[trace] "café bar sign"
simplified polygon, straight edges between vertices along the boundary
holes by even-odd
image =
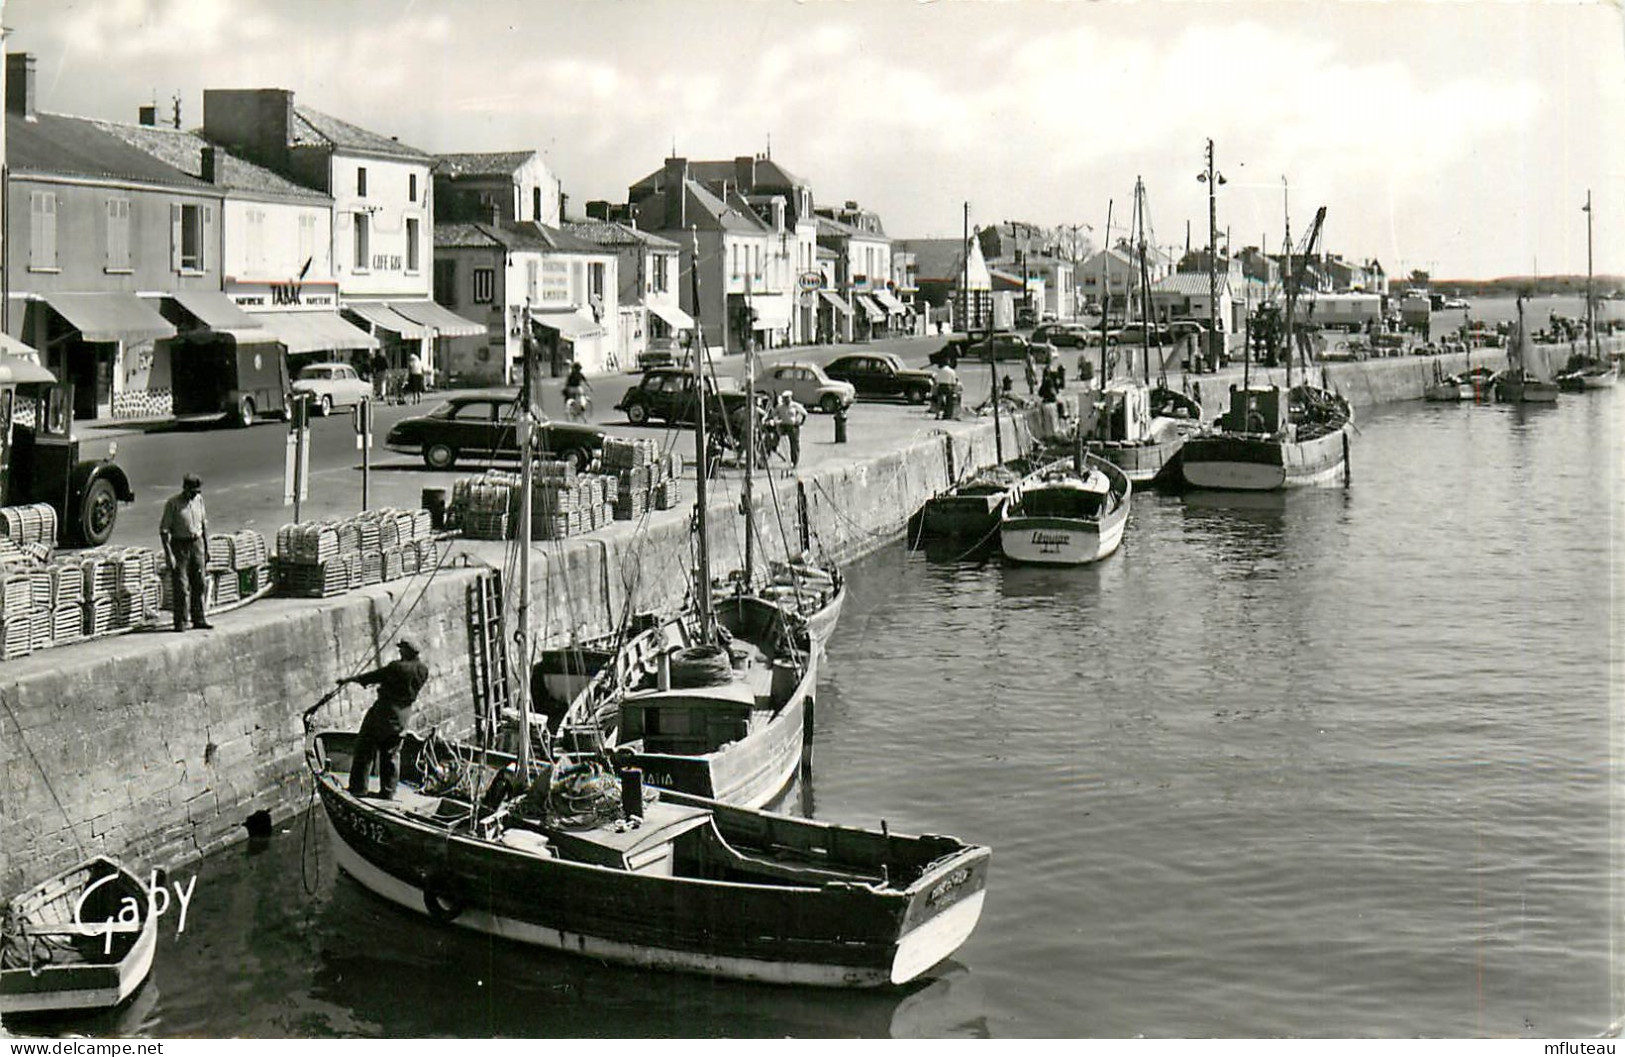
[[[241,281],[228,279],[224,284],[224,291],[238,306],[247,310],[272,310],[306,309],[329,311],[336,310],[338,302],[338,285],[336,281]]]

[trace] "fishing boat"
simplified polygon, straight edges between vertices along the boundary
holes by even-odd
[[[1544,347],[1530,341],[1524,318],[1522,295],[1517,298],[1518,324],[1508,352],[1508,368],[1496,377],[1495,390],[1497,399],[1504,403],[1556,403],[1560,390],[1546,365]]]
[[[309,736],[306,755],[333,835],[338,867],[378,896],[434,921],[542,948],[650,969],[686,971],[739,980],[837,987],[872,987],[908,983],[952,955],[970,935],[982,911],[990,850],[948,837],[903,835],[777,815],[640,785],[634,772],[615,773],[592,761],[544,765],[527,784],[500,780],[522,771],[517,757],[467,748],[436,748],[433,772],[417,768],[426,743],[408,742],[403,751],[402,784],[394,800],[352,797],[345,786],[353,734],[326,731]],[[439,777],[449,771],[458,774],[452,789]]]
[[[1187,441],[1201,429],[1201,407],[1195,400],[1166,386],[1150,387],[1131,378],[1113,379],[1098,393],[1094,433],[1087,442],[1088,451],[1117,465],[1132,482],[1139,484],[1154,482],[1177,471],[1177,457]]]
[[[146,884],[122,863],[98,855],[56,875],[10,901],[5,910],[0,940],[0,1015],[97,1010],[115,1008],[137,991],[149,974],[155,949],[157,920]]]
[[[1120,545],[1127,518],[1132,485],[1126,473],[1111,461],[1084,453],[1081,440],[1073,460],[1060,460],[1045,467],[1013,492],[1000,523],[1000,542],[1006,558],[1028,564],[1063,565],[1085,565],[1110,556]]]
[[[1297,263],[1286,279],[1286,388],[1251,385],[1249,356],[1245,362],[1242,386],[1231,388],[1228,408],[1210,428],[1187,442],[1181,453],[1181,475],[1191,487],[1233,491],[1268,491],[1325,483],[1347,476],[1348,452],[1353,419],[1352,408],[1344,397],[1328,388],[1292,383],[1293,345],[1297,345],[1307,373],[1310,343],[1309,334],[1293,325],[1297,291],[1303,287],[1303,261],[1310,259],[1324,222],[1326,207],[1321,207],[1301,248],[1293,250],[1288,221],[1286,238],[1287,260]]]
[[[1022,479],[1023,475],[1016,467],[1001,463],[981,470],[942,493],[927,500],[920,513],[917,530],[911,534],[916,538],[971,540],[990,539],[997,531],[1002,512],[1010,492]]]
[[[1460,375],[1445,375],[1438,361],[1434,361],[1432,366],[1433,370],[1433,379],[1424,389],[1424,399],[1431,402],[1457,402],[1473,400],[1475,390],[1473,384]]]
[[[1610,388],[1617,382],[1619,370],[1617,362],[1599,357],[1596,347],[1596,325],[1595,298],[1593,290],[1592,254],[1591,197],[1588,189],[1586,205],[1582,208],[1587,215],[1588,257],[1587,290],[1587,345],[1585,354],[1572,356],[1564,372],[1557,375],[1555,380],[1561,389],[1569,391]]]
[[[1336,393],[1318,387],[1300,385],[1286,391],[1274,386],[1231,390],[1229,407],[1209,431],[1191,439],[1181,452],[1181,473],[1191,487],[1237,491],[1267,491],[1326,483],[1345,473],[1352,412],[1346,400]]]

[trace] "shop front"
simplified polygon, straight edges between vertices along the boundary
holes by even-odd
[[[596,373],[602,369],[600,348],[605,331],[586,309],[553,311],[532,311],[531,320],[544,367],[552,377],[563,377],[572,362],[580,362],[587,373]]]
[[[98,292],[92,293],[52,293],[28,304],[24,325],[33,345],[43,351],[45,367],[74,389],[73,417],[77,420],[139,416],[150,413],[167,413],[168,409],[144,406],[155,401],[148,388],[156,340],[175,336],[177,329],[150,304],[131,293]]]
[[[817,292],[819,297],[817,333],[819,343],[846,342],[852,340],[854,311],[845,299],[833,291],[820,288]]]

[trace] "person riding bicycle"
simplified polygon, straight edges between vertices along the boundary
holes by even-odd
[[[590,398],[587,394],[591,389],[579,362],[573,362],[562,389],[567,414],[573,418],[585,418],[591,406]]]

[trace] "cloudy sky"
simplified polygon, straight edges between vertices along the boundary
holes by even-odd
[[[976,225],[1013,219],[1078,228],[1098,244],[1112,202],[1114,233],[1126,227],[1136,176],[1144,176],[1155,239],[1166,246],[1206,243],[1207,191],[1195,178],[1210,136],[1226,183],[1217,196],[1220,243],[1280,246],[1285,176],[1295,240],[1305,232],[1317,206],[1328,206],[1325,247],[1355,258],[1377,257],[1392,274],[1423,267],[1440,278],[1585,271],[1585,192],[1593,192],[1597,273],[1625,274],[1625,25],[1615,4],[1464,0],[1460,2],[1134,2],[858,0],[802,3],[768,0],[8,0],[4,10],[9,49],[37,54],[42,110],[133,121],[139,104],[181,98],[183,123],[199,124],[204,87],[289,87],[299,102],[432,152],[539,148],[575,202],[616,199],[671,152],[704,160],[764,151],[810,183],[821,204],[855,200],[880,212],[889,235],[958,235],[965,202]]]

